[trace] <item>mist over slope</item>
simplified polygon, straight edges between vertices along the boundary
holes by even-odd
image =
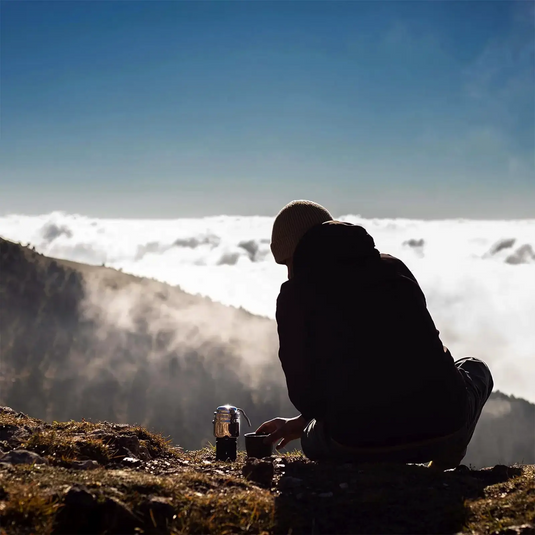
[[[535,303],[535,219],[512,221],[365,219],[349,215],[340,219],[363,225],[373,236],[379,250],[395,255],[404,261],[417,277],[426,295],[430,311],[445,343],[456,359],[471,354],[481,358],[491,365],[497,389],[535,402],[535,331],[532,327]],[[9,238],[34,245],[37,251],[49,256],[97,265],[105,264],[139,276],[149,277],[180,286],[187,292],[205,295],[218,302],[243,308],[255,314],[274,317],[276,295],[286,275],[284,268],[274,263],[269,247],[272,217],[235,217],[225,216],[195,219],[157,220],[105,220],[57,212],[40,216],[13,215],[0,218],[0,233]]]
[[[273,416],[297,414],[287,398],[285,382],[277,356],[277,340],[274,322],[152,280],[139,278],[110,269],[51,259],[20,245],[0,239],[0,403],[45,420],[93,419],[142,424],[172,437],[175,442],[188,449],[197,448],[212,438],[211,413],[220,404],[229,402],[243,407],[256,425]],[[465,461],[477,466],[518,462],[535,463],[535,404],[495,392],[486,409]]]
[[[37,417],[49,420],[94,419],[139,423],[171,436],[185,448],[197,448],[207,440],[213,440],[211,423],[212,413],[218,405],[229,402],[244,407],[257,425],[275,414],[293,412],[286,393],[281,369],[276,356],[276,335],[274,323],[241,310],[228,307],[155,281],[140,279],[105,268],[98,268],[50,259],[4,240],[0,242],[1,265],[0,288],[1,351],[0,402]]]

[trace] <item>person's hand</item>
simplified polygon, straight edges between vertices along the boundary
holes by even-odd
[[[299,439],[302,435],[307,423],[305,419],[301,415],[293,418],[275,418],[264,423],[256,430],[257,435],[266,433],[269,435],[264,441],[273,444],[277,443],[280,440],[276,447],[277,449],[281,449],[293,440]]]

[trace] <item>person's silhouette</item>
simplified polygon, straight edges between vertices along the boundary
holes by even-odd
[[[274,221],[271,248],[276,262],[287,266],[289,280],[282,285],[278,298],[276,315],[280,346],[279,355],[287,382],[289,397],[301,414],[294,418],[276,418],[261,425],[257,431],[271,433],[267,440],[281,447],[300,437],[304,453],[312,460],[333,459],[372,461],[428,462],[441,469],[457,466],[464,456],[482,409],[493,388],[492,376],[486,364],[476,358],[468,357],[455,362],[449,351],[443,344],[427,308],[425,297],[413,274],[401,260],[377,250],[373,239],[362,226],[334,220],[325,207],[310,201],[292,201],[281,210]]]

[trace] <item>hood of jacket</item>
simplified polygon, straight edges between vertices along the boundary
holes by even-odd
[[[294,277],[309,275],[338,267],[349,266],[365,266],[380,259],[380,253],[376,248],[372,236],[361,226],[339,221],[328,221],[310,229],[302,238],[296,248],[293,259],[293,267]]]

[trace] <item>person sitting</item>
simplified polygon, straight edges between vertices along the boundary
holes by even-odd
[[[289,398],[301,415],[291,418],[275,418],[262,424],[256,432],[269,434],[266,440],[282,448],[292,440],[300,439],[304,455],[313,460],[337,460],[363,462],[431,462],[430,466],[442,470],[457,466],[465,454],[483,407],[493,388],[492,374],[486,364],[477,358],[468,357],[455,361],[450,352],[443,344],[428,310],[425,297],[415,277],[401,260],[378,251],[372,238],[362,226],[334,220],[325,207],[313,202],[301,200],[289,203],[275,216],[270,247],[276,262],[288,266],[288,280],[283,283],[277,300],[276,317],[279,340],[279,356],[286,379]]]

